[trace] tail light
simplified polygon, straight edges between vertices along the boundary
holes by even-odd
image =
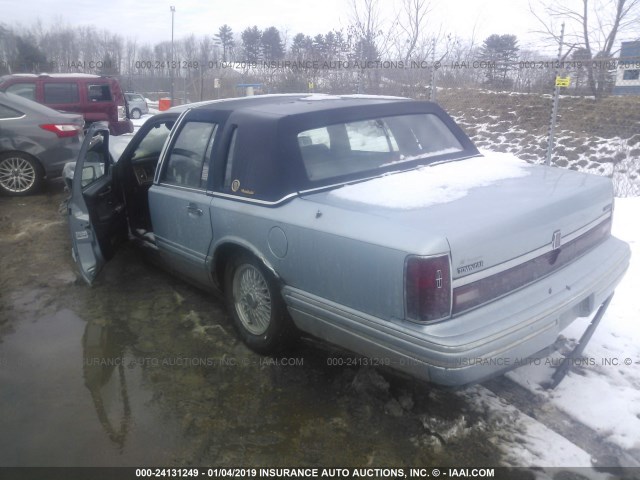
[[[405,268],[405,283],[406,315],[409,320],[426,322],[440,320],[450,316],[451,312],[451,282],[450,261],[448,255],[433,257],[408,257]]]
[[[81,126],[73,124],[44,124],[39,126],[40,128],[55,133],[58,137],[62,138],[69,137],[74,137],[78,135],[82,129]]]
[[[119,121],[123,121],[126,120],[127,116],[126,114],[126,110],[125,106],[118,105],[117,107],[118,119]]]

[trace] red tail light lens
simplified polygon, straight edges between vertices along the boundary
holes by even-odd
[[[450,263],[448,254],[436,257],[409,257],[406,263],[405,275],[406,314],[408,319],[416,321],[433,321],[443,319],[451,315],[451,282]]]
[[[67,137],[74,137],[78,135],[81,130],[80,126],[72,124],[44,124],[39,126],[40,128],[55,133],[58,137],[62,138]]]

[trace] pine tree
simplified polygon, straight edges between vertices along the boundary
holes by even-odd
[[[249,27],[244,30],[241,35],[243,50],[244,48],[245,61],[255,63],[261,59],[262,41],[262,34],[256,25],[252,27]]]
[[[272,26],[264,30],[261,38],[263,57],[265,61],[281,60],[284,56],[284,49],[278,29]]]
[[[514,63],[518,57],[519,47],[517,43],[517,37],[514,35],[500,35],[494,34],[485,39],[480,51],[480,60],[487,62],[486,71],[487,84],[494,87],[508,87],[512,80],[507,77],[509,72],[514,68]]]
[[[223,50],[223,60],[224,62],[228,61],[232,54],[233,47],[235,46],[235,42],[232,30],[229,25],[225,24],[219,28],[219,33],[214,36],[216,40],[218,40]]]

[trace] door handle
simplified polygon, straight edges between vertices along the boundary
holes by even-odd
[[[100,198],[104,198],[111,195],[112,191],[112,189],[109,185],[104,191],[98,193],[98,197]]]
[[[187,210],[190,215],[194,215],[201,216],[203,215],[203,210],[199,208],[196,204],[190,202],[187,206]]]

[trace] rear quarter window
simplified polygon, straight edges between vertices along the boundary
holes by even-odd
[[[35,91],[37,86],[33,83],[16,83],[11,85],[5,90],[7,93],[11,93],[36,102]]]
[[[0,120],[6,119],[19,118],[23,116],[24,115],[20,112],[5,105],[1,104],[0,105]]]
[[[44,104],[66,104],[79,103],[79,96],[78,85],[75,83],[54,83],[44,83]]]

